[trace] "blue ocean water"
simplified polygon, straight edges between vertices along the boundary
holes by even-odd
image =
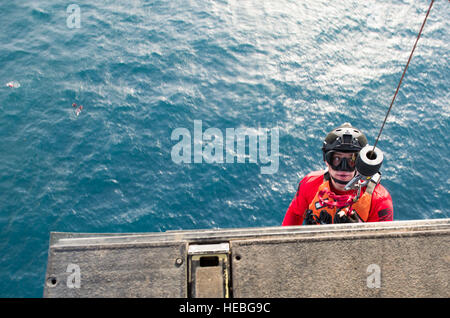
[[[320,147],[326,133],[346,121],[364,131],[373,145],[429,4],[424,0],[340,1],[252,0],[76,1],[77,11],[67,10],[72,1],[34,0],[0,2],[0,222],[0,297],[42,297],[50,231],[91,232],[154,232],[185,229],[255,227],[280,225],[301,178],[307,173],[324,167]],[[395,220],[449,218],[449,96],[449,2],[436,1],[378,145],[384,152],[383,183],[393,196]],[[216,128],[225,133],[227,128],[279,128],[279,167],[275,174],[261,174],[261,163],[174,163],[170,152],[176,143],[170,136],[176,128],[194,129],[194,120],[202,120],[203,129]],[[20,87],[7,87],[11,81],[18,81]],[[81,104],[83,108],[77,117],[76,111]]]

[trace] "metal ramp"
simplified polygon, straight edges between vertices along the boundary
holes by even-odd
[[[51,232],[46,276],[44,286],[44,297],[121,297],[196,298],[207,297],[260,298],[334,297],[450,297],[450,219],[307,226],[175,231],[160,233],[98,234]]]

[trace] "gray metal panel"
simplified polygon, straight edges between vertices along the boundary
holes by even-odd
[[[186,252],[187,246],[186,242],[135,244],[131,243],[113,245],[103,244],[99,243],[88,246],[50,246],[49,255],[44,293],[44,297],[187,297],[186,269]],[[77,274],[75,270],[71,271],[70,263],[79,267],[80,283],[79,289],[72,282],[72,277]]]
[[[449,281],[450,253],[449,254],[450,229],[421,231],[418,227],[413,228],[388,232],[350,233],[333,233],[308,237],[303,236],[283,239],[245,240],[235,240],[231,242],[232,259],[233,297],[348,297],[450,297]],[[379,265],[381,279],[379,288],[375,288],[371,279],[374,273],[370,264]]]
[[[176,231],[161,233],[109,233],[101,234],[79,233],[51,233],[48,264],[44,293],[45,297],[188,297],[188,256],[188,244],[192,251],[202,251],[210,245],[221,246],[229,243],[232,287],[233,297],[307,297],[311,296],[340,297],[449,297],[450,231],[450,219],[427,220],[331,225]],[[367,268],[372,264],[379,266],[381,273],[381,287],[369,288]],[[73,273],[67,271],[69,264],[74,264],[80,268],[80,288],[71,288]]]

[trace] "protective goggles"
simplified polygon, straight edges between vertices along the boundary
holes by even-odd
[[[327,152],[325,157],[327,162],[330,164],[333,169],[333,170],[340,171],[353,171],[355,170],[357,155],[358,157],[358,153],[352,153],[352,157],[344,157],[341,155],[336,154],[336,152],[332,151],[328,151],[330,152]]]

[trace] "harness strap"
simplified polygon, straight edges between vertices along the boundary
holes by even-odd
[[[379,172],[372,176],[371,179],[369,181],[368,186],[367,184],[366,192],[371,195],[373,192],[376,186],[377,185],[378,185],[381,179],[381,173]]]
[[[331,207],[342,208],[348,206],[353,203],[354,195],[337,195],[331,191],[327,188],[325,188],[319,192],[319,200],[322,205],[328,205],[326,206]],[[329,198],[324,198],[324,196],[326,196]]]

